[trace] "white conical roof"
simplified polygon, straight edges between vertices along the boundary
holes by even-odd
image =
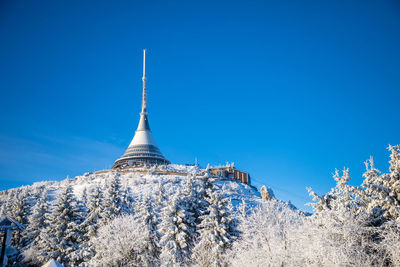
[[[152,145],[157,146],[155,141],[152,135],[152,133],[149,126],[147,115],[148,114],[143,112],[140,114],[140,118],[137,130],[136,131],[134,137],[131,142],[129,146],[129,147],[137,145]]]
[[[167,161],[162,154],[159,149],[153,137],[150,129],[146,112],[141,112],[138,127],[132,140],[128,148],[124,154],[120,159],[129,159],[136,160],[141,159],[141,161],[148,161],[144,159],[146,159],[158,161],[159,160],[163,161]]]

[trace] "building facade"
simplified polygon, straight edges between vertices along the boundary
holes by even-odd
[[[210,173],[218,177],[219,177],[234,181],[238,181],[245,184],[251,184],[250,176],[249,173],[238,170],[233,166],[224,166],[220,167],[211,167],[210,169]]]

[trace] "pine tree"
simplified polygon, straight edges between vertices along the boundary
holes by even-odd
[[[159,179],[156,191],[156,202],[159,207],[163,205],[166,202],[167,198],[165,190],[163,183],[163,181],[160,177],[160,181]]]
[[[142,234],[144,242],[143,250],[139,253],[138,258],[142,266],[159,266],[159,258],[161,251],[159,243],[159,233],[157,232],[158,222],[154,209],[153,205],[153,201],[147,196],[141,199],[135,206],[135,220],[140,228],[145,230]]]
[[[194,249],[193,256],[193,262],[199,266],[222,266],[226,265],[225,253],[231,246],[233,242],[237,237],[239,233],[237,229],[237,222],[231,214],[229,200],[217,191],[213,191],[209,188],[207,193],[209,196],[207,199],[209,205],[205,213],[202,217],[202,221],[199,226],[200,238]]]
[[[162,247],[161,260],[162,264],[166,266],[177,266],[184,265],[189,260],[191,247],[190,246],[191,239],[195,234],[192,226],[195,220],[194,214],[188,211],[189,207],[188,203],[179,198],[181,192],[179,192],[174,196],[173,196],[168,206],[165,207],[162,222],[160,228],[160,232],[162,233],[162,237],[160,243]]]
[[[83,206],[86,207],[87,207],[88,198],[87,189],[86,187],[85,187],[82,193],[82,201],[81,201]]]
[[[33,208],[32,214],[27,218],[29,222],[25,231],[24,238],[24,244],[31,246],[36,244],[38,240],[41,231],[46,225],[46,216],[48,216],[49,211],[47,195],[47,191],[43,189],[41,196],[37,200],[35,205]]]
[[[313,192],[311,188],[307,188],[310,194],[313,198],[314,203],[308,204],[313,207],[316,212],[319,212],[325,210],[348,210],[350,209],[354,212],[361,212],[357,210],[364,206],[359,197],[363,190],[359,187],[349,185],[348,183],[351,178],[350,174],[348,169],[344,169],[342,176],[337,169],[333,176],[336,182],[336,187],[332,188],[331,191],[324,195],[320,196],[314,192]]]
[[[17,190],[7,190],[6,198],[3,204],[1,212],[5,214],[10,215],[12,214],[12,208],[15,198],[16,193],[14,192]]]
[[[371,215],[375,224],[379,225],[388,220],[395,220],[400,218],[400,148],[398,144],[397,146],[390,146],[388,148],[391,152],[391,156],[389,172],[381,174],[374,166],[372,158],[366,163],[366,171],[364,174],[365,179],[362,185],[365,187],[365,195],[361,195],[366,199],[367,210]]]
[[[104,205],[104,210],[103,212],[104,220],[107,221],[121,214],[121,203],[122,203],[121,199],[120,184],[119,178],[116,174],[114,176],[109,187],[107,191],[105,200]]]
[[[37,245],[40,252],[38,259],[43,263],[44,263],[51,259],[55,259],[64,265],[77,265],[80,263],[75,259],[71,259],[71,256],[74,251],[78,249],[78,244],[83,240],[81,231],[80,230],[80,225],[82,221],[82,216],[77,208],[77,204],[71,188],[72,187],[68,186],[61,189],[58,197],[47,222],[47,227],[42,231],[40,239]]]
[[[31,207],[30,206],[30,200],[29,195],[26,190],[22,189],[17,193],[15,198],[13,202],[12,201],[11,217],[17,221],[18,222],[25,226],[28,224],[28,215],[29,217]],[[24,246],[23,239],[23,232],[18,230],[13,232],[12,243],[13,246],[18,248],[22,248]]]
[[[130,193],[130,188],[125,185],[124,189],[120,189],[121,211],[121,213],[126,214],[132,214],[134,210],[134,201]]]
[[[203,197],[205,196],[204,191],[196,178],[195,174],[188,174],[187,178],[183,184],[182,193],[182,201],[186,203],[188,212],[192,213],[194,218],[194,223],[188,223],[188,227],[192,228],[192,231],[196,233],[191,236],[190,247],[194,246],[195,239],[197,238],[197,226],[201,221],[201,217],[200,217],[206,208],[208,204]]]
[[[79,243],[79,250],[74,253],[76,258],[80,258],[85,262],[89,262],[94,255],[95,254],[93,240],[97,233],[98,228],[103,224],[102,209],[103,211],[104,199],[103,194],[101,188],[98,186],[90,192],[88,198],[87,202],[88,208],[87,206],[88,211],[84,221],[81,226],[81,228],[84,234],[83,238],[83,242]]]

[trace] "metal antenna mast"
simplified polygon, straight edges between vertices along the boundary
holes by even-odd
[[[145,67],[146,53],[146,49],[144,49],[143,52],[143,75],[142,79],[143,83],[142,103],[142,113],[147,113],[147,97],[146,84]]]

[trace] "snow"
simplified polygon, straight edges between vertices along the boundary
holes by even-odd
[[[47,263],[42,266],[43,267],[63,267],[60,263],[53,259],[51,259],[51,260],[47,262]]]
[[[303,266],[400,266],[400,146],[390,147],[391,155],[389,172],[381,174],[374,166],[372,160],[368,161],[363,187],[349,185],[350,174],[348,169],[335,172],[333,177],[337,185],[324,195],[319,195],[309,189],[313,201],[314,214],[306,214],[298,210],[289,203],[284,203],[272,197],[268,201],[261,200],[259,192],[252,186],[211,176],[207,171],[199,171],[198,166],[173,165],[136,169],[136,172],[120,173],[113,171],[86,174],[58,182],[44,182],[0,192],[0,211],[10,215],[23,224],[29,221],[29,235],[14,234],[12,246],[22,252],[27,265],[40,265],[53,258],[66,265],[77,266],[152,266],[182,265],[187,266]],[[156,174],[156,170],[164,170],[163,174]],[[10,262],[17,261],[15,256]]]

